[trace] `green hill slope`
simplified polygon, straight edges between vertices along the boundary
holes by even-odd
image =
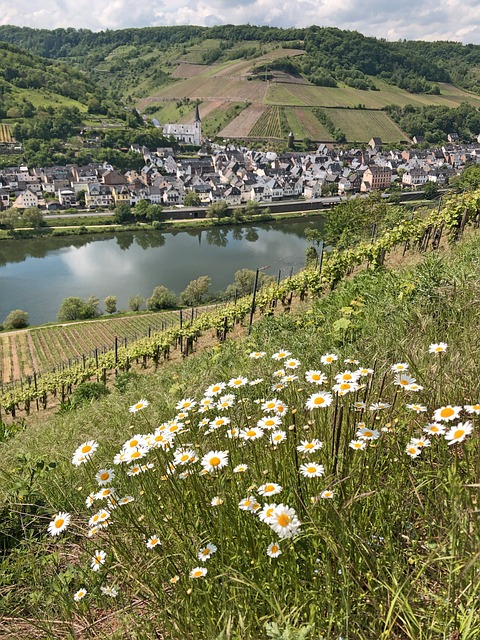
[[[241,640],[289,633],[291,637],[422,640],[452,637],[474,640],[479,636],[477,563],[480,397],[477,353],[480,237],[474,229],[466,240],[417,258],[417,264],[401,270],[368,269],[343,282],[327,295],[304,302],[295,313],[267,315],[241,340],[230,340],[178,362],[161,364],[158,372],[144,377],[131,371],[118,378],[110,394],[94,402],[83,387],[83,407],[72,407],[28,427],[0,447],[5,475],[2,543],[4,547],[4,596],[0,609],[11,633],[28,637],[34,626],[48,637],[72,638],[86,632],[93,638],[149,637]]]
[[[97,86],[108,90],[114,98],[155,116],[166,112],[170,103],[187,99],[203,101],[205,110],[210,111],[212,102],[224,112],[230,101],[254,103],[259,113],[259,105],[276,105],[286,109],[281,137],[286,137],[292,127],[297,137],[318,139],[328,139],[313,127],[309,115],[304,122],[292,108],[316,107],[383,109],[390,104],[400,105],[457,107],[465,101],[477,109],[480,105],[480,46],[448,42],[389,42],[334,28],[283,29],[245,25],[208,27],[161,27],[101,32],[71,29],[39,30],[0,25],[0,38],[52,59],[58,59],[87,71]],[[374,134],[395,143],[409,138],[387,115],[380,120],[368,117],[369,133],[359,137],[363,116],[358,116],[358,122],[347,123],[345,137],[349,141],[368,141],[372,124]],[[230,137],[246,138],[255,124],[251,116],[237,121],[233,111],[229,119],[207,129],[210,135],[221,134],[226,127]],[[463,126],[467,138],[476,133]],[[183,114],[172,119],[186,121]],[[439,137],[446,139],[447,131],[442,131]]]

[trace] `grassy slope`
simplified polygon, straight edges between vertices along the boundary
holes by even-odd
[[[334,352],[378,369],[369,401],[379,398],[393,400],[392,373],[382,376],[393,362],[408,362],[413,376],[426,387],[423,393],[398,398],[392,415],[378,413],[377,427],[394,425],[394,434],[383,434],[376,447],[353,455],[341,437],[339,476],[332,470],[330,424],[323,433],[325,447],[317,456],[326,466],[326,479],[304,480],[275,500],[296,504],[306,533],[293,545],[282,542],[283,556],[271,561],[263,553],[271,537],[247,514],[235,508],[239,498],[248,494],[247,485],[276,480],[286,487],[295,481],[289,470],[297,464],[291,444],[281,445],[274,458],[268,445],[257,447],[257,458],[251,458],[252,443],[238,453],[252,465],[245,478],[223,472],[218,481],[160,482],[155,472],[134,479],[118,478],[121,491],[134,494],[140,502],[122,526],[128,528],[128,541],[119,528],[92,543],[77,537],[80,548],[46,541],[24,546],[10,558],[9,572],[29,575],[29,589],[6,590],[8,615],[42,616],[43,607],[58,619],[72,618],[81,627],[93,623],[99,637],[119,637],[136,622],[123,608],[136,592],[165,636],[211,640],[230,625],[226,638],[264,637],[263,623],[274,618],[282,625],[315,624],[314,637],[336,638],[341,635],[361,640],[384,637],[410,640],[448,638],[458,629],[461,640],[475,640],[480,630],[471,613],[479,594],[474,576],[475,528],[468,515],[475,492],[463,485],[478,482],[479,445],[472,436],[466,447],[451,448],[439,439],[414,462],[402,452],[407,438],[420,432],[427,419],[405,409],[405,402],[425,403],[430,411],[443,404],[462,405],[480,401],[478,366],[479,233],[449,255],[428,255],[413,271],[362,273],[299,315],[263,319],[250,337],[197,355],[177,365],[167,365],[156,375],[132,379],[126,389],[73,413],[41,421],[0,447],[5,468],[11,468],[15,455],[35,451],[35,456],[61,463],[55,471],[38,475],[37,489],[49,505],[40,524],[43,531],[51,513],[59,510],[82,511],[84,497],[92,487],[87,468],[75,470],[69,462],[74,447],[91,437],[102,444],[93,466],[108,465],[112,455],[133,432],[145,432],[176,414],[175,403],[182,397],[200,398],[207,385],[234,375],[266,376],[281,365],[270,360],[255,361],[247,357],[252,349],[261,348],[269,353],[288,348],[302,363],[301,371],[319,367],[321,353]],[[100,601],[93,595],[72,613],[70,595],[84,583],[94,592],[102,575],[82,568],[95,548],[104,548],[117,559],[108,571],[122,589],[121,601]],[[297,424],[297,438],[310,438],[324,429],[321,416],[304,414],[303,398],[314,389],[299,383],[277,394],[299,410],[296,419],[289,413],[284,425]],[[195,582],[182,575],[197,563],[194,550],[210,539],[221,549],[208,566],[208,580]],[[298,501],[298,490],[305,496],[336,483],[336,498],[313,508]],[[199,454],[210,448],[234,448],[221,438],[208,442],[192,428],[180,441],[197,443]],[[158,552],[145,552],[144,541],[157,529],[165,542]],[[117,632],[95,623],[108,609],[116,610]],[[148,398],[152,407],[130,418],[127,408],[140,398]],[[448,353],[441,357],[428,354],[429,343],[448,341]],[[225,497],[224,511],[213,511],[205,506],[214,494]],[[66,575],[66,552],[82,559]],[[56,623],[57,637],[70,637],[67,625]],[[178,623],[177,631],[164,630],[165,616]],[[347,410],[343,419],[348,432],[355,414]],[[167,581],[175,572],[183,577],[174,589]],[[140,638],[154,633],[143,618]],[[265,383],[255,395],[274,396]],[[335,324],[342,316],[351,322],[343,329]],[[232,412],[230,417],[241,422],[243,413]],[[59,548],[60,556],[44,553]],[[255,414],[259,409],[249,405],[248,412]],[[288,431],[287,442],[296,434]]]

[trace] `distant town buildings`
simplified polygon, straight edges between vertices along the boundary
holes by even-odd
[[[298,198],[312,199],[327,195],[349,195],[387,189],[393,185],[406,190],[422,189],[430,181],[441,187],[470,164],[480,164],[480,141],[469,144],[451,143],[438,148],[420,150],[415,148],[384,151],[380,138],[373,138],[366,149],[342,149],[321,143],[314,153],[290,151],[279,153],[253,150],[244,147],[216,146],[196,157],[177,157],[172,146],[153,150],[134,144],[131,149],[142,156],[144,164],[140,170],[117,171],[107,162],[78,166],[30,168],[25,166],[0,169],[0,208],[14,207],[20,209],[38,206],[49,210],[76,207],[80,203],[90,209],[113,207],[123,203],[132,206],[143,200],[169,207],[183,205],[188,192],[196,193],[202,205],[223,201],[230,205],[244,205],[250,201],[265,203]],[[200,120],[197,108],[196,121],[188,135],[200,135]]]

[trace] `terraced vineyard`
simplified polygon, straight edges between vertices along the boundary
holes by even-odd
[[[100,353],[113,348],[116,336],[122,346],[152,333],[160,331],[164,328],[177,325],[179,321],[179,311],[159,313],[116,318],[31,329],[31,330],[14,332],[0,336],[0,380],[4,383],[15,381],[38,372],[45,371],[65,363],[92,356],[95,350]]]

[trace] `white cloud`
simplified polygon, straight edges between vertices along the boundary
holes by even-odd
[[[129,0],[106,0],[102,3],[91,0],[0,0],[0,23],[51,29],[58,27],[88,28],[96,31],[132,27],[193,24],[210,26],[214,24],[260,24],[283,27],[304,27],[314,24],[322,26],[334,26],[344,29],[354,29],[364,34],[390,39],[456,40],[466,43],[480,44],[480,3],[476,0],[407,0],[400,3],[393,3],[389,0],[345,0],[341,3],[336,0],[151,0],[147,3],[133,3]]]

